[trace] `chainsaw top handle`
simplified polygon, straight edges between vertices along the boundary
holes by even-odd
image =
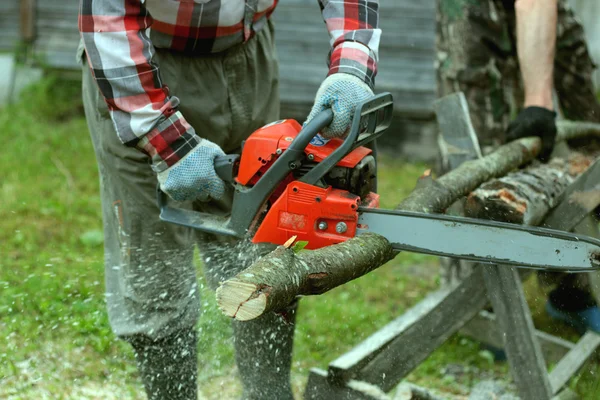
[[[275,161],[252,188],[236,187],[230,218],[219,217],[211,214],[170,207],[167,203],[167,196],[158,188],[158,203],[161,211],[160,216],[161,220],[215,234],[240,237],[244,236],[269,197],[278,186],[294,169],[299,167],[305,156],[305,150],[313,138],[333,121],[333,111],[328,109],[321,112],[302,128],[290,145]],[[391,123],[393,103],[391,94],[385,93],[376,96],[358,105],[356,109],[351,128],[346,138],[336,150],[302,177],[301,181],[314,185],[333,168],[340,160],[357,147],[368,143],[380,136]],[[215,171],[224,181],[233,183],[235,177],[233,171],[239,155],[227,155],[215,158]]]
[[[357,147],[362,146],[372,141],[381,136],[391,123],[393,112],[393,96],[389,93],[383,93],[361,103],[357,105],[350,130],[343,143],[329,156],[322,161],[301,178],[300,181],[309,184],[314,185],[322,178],[348,154]]]

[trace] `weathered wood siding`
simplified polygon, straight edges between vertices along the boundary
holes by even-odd
[[[434,49],[434,0],[381,0],[381,25],[384,32],[381,45],[381,59],[377,84],[378,91],[391,91],[397,100],[397,109],[411,114],[430,115],[434,92],[433,53]],[[318,86],[327,72],[326,61],[329,48],[329,38],[316,0],[282,0],[274,15],[277,31],[276,35],[281,63],[281,92],[283,101],[302,105],[311,103]],[[48,65],[61,68],[77,68],[74,57],[78,39],[77,22],[78,0],[65,0],[43,1],[38,0],[36,6],[36,51]],[[9,49],[17,42],[19,35],[19,0],[1,0],[0,5],[0,48]]]
[[[421,116],[431,115],[435,84],[434,74],[435,18],[435,0],[418,1],[410,0],[381,0],[381,25],[383,33],[380,49],[379,73],[376,82],[377,91],[391,91],[396,101],[396,110]],[[329,49],[329,37],[316,0],[282,0],[274,15],[276,26],[276,35],[281,63],[281,91],[282,99],[299,105],[311,103],[318,87],[327,72],[326,60]]]
[[[0,0],[0,51],[10,51],[17,45],[20,35],[19,31],[20,27],[19,15],[20,16],[19,0]]]
[[[60,68],[78,68],[75,58],[79,38],[78,25],[77,27],[79,0],[55,0],[51,1],[37,0],[36,9],[36,33],[35,50],[49,66]]]
[[[404,139],[409,138],[409,154],[425,150],[428,154],[416,158],[430,158],[436,151],[431,127],[433,115],[432,108],[435,93],[434,62],[435,0],[380,0],[380,24],[383,30],[380,52],[379,74],[376,79],[376,90],[393,92],[395,100],[395,109],[397,117],[387,137],[389,143],[398,148]],[[329,37],[321,15],[317,0],[281,0],[274,16],[281,74],[280,78],[282,107],[282,117],[302,120],[307,115],[317,90],[327,72],[326,61],[329,49]],[[79,37],[77,26],[78,0],[37,0],[35,8],[35,51],[46,64],[52,67],[74,69],[78,67],[75,58]],[[19,41],[19,5],[21,0],[0,0],[0,50],[9,50]],[[429,130],[427,134],[422,133],[422,128],[427,125]]]

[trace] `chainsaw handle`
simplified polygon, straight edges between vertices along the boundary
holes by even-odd
[[[224,181],[228,183],[233,184],[234,180],[237,175],[238,162],[240,158],[240,154],[229,154],[227,155],[219,156],[215,158],[214,163],[214,167],[215,171],[220,178]]]
[[[334,117],[333,109],[325,109],[317,114],[310,122],[305,125],[285,152],[291,149],[294,151],[299,151],[303,153],[306,147],[319,132],[331,124]]]
[[[252,188],[245,190],[236,190],[234,194],[234,206],[231,212],[231,217],[227,218],[201,212],[172,207],[168,204],[169,198],[158,186],[157,191],[157,202],[160,209],[160,220],[219,235],[238,237],[243,237],[247,232],[259,211],[267,199],[284,178],[295,168],[299,165],[304,156],[304,150],[310,142],[320,131],[331,123],[333,119],[333,113],[330,109],[320,112],[313,120],[306,124],[286,150],[266,172]],[[214,162],[214,167],[218,176],[226,182],[233,184],[240,155],[232,154],[217,157]]]
[[[390,126],[393,114],[393,98],[391,94],[386,92],[375,96],[357,105],[350,130],[342,144],[327,157],[299,180],[313,186],[344,158],[348,154],[357,147],[362,146],[374,140],[383,134],[386,129]]]

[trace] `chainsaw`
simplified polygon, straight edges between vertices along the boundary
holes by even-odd
[[[373,151],[366,146],[382,135],[392,120],[393,99],[390,93],[384,93],[367,100],[357,107],[349,133],[345,138],[325,139],[318,133],[333,120],[332,110],[325,110],[303,127],[298,122],[290,119],[274,122],[254,131],[243,144],[241,155],[227,155],[215,159],[215,170],[222,179],[230,184],[234,193],[231,211],[228,217],[172,207],[169,203],[166,194],[158,189],[158,200],[161,220],[213,234],[240,238],[251,237],[252,242],[282,245],[292,238],[307,242],[306,249],[316,249],[342,242],[366,232],[373,232],[385,236],[396,251],[405,251],[464,259],[485,263],[504,264],[537,269],[567,272],[580,272],[600,269],[600,240],[562,231],[454,216],[379,209],[379,196],[376,192],[376,162]]]

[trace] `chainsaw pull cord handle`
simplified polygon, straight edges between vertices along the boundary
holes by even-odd
[[[299,180],[310,185],[314,185],[320,180],[348,154],[356,148],[364,145],[374,140],[383,134],[386,129],[390,126],[393,114],[393,96],[389,93],[382,93],[371,98],[357,105],[350,130],[343,143],[326,158],[313,168]]]

